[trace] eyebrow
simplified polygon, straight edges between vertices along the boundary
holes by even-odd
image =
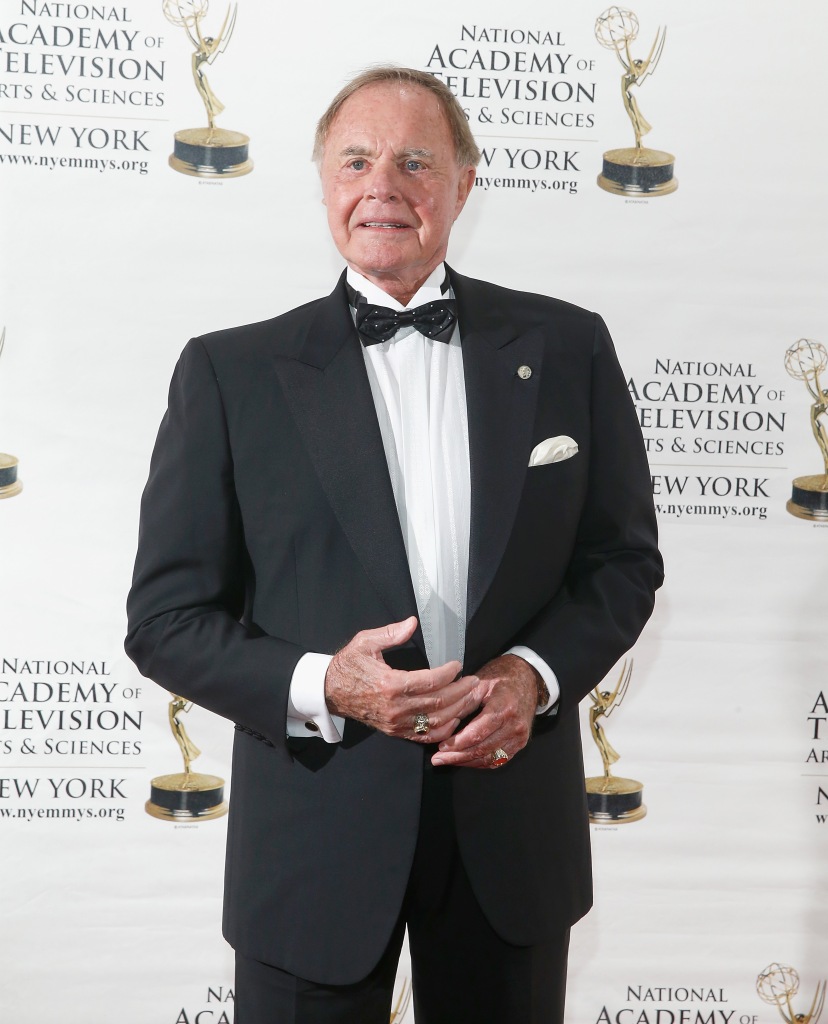
[[[352,157],[371,156],[372,150],[368,147],[363,145],[354,144],[344,147],[340,155],[343,157]],[[433,152],[424,148],[410,147],[405,149],[399,154],[400,158],[421,157],[419,158],[429,159],[433,157]]]

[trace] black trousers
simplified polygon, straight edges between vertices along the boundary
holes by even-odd
[[[432,768],[428,759],[433,751],[425,747],[426,765],[418,845],[402,912],[391,939],[379,963],[365,979],[353,985],[327,986],[307,981],[276,968],[236,954],[235,1024],[388,1024],[399,957],[406,925],[409,933],[415,1024],[557,1024],[563,1022],[569,929],[548,943],[530,947],[513,946],[500,938],[490,926],[478,904],[464,870],[455,837],[450,776],[453,768]]]

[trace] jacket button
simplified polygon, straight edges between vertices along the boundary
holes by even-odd
[[[525,380],[531,377],[533,372],[530,366],[526,365],[522,365],[517,369],[517,374],[521,379]]]

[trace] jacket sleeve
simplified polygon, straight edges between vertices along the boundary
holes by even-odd
[[[162,686],[269,739],[275,745],[284,745],[288,692],[293,669],[305,651],[295,644],[267,635],[246,620],[250,584],[249,564],[234,483],[234,469],[223,405],[216,374],[202,342],[196,338],[187,345],[177,365],[170,388],[168,408],[160,428],[142,501],[138,552],[127,607],[129,623],[125,649],[142,673]]]

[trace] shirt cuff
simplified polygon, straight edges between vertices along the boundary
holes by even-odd
[[[344,729],[344,717],[330,714],[325,701],[325,676],[332,656],[309,652],[301,657],[295,667],[290,683],[287,712],[287,736],[292,737],[320,737],[329,743],[341,742]]]
[[[543,705],[537,708],[536,715],[544,715],[548,713],[557,714],[557,708],[553,706],[558,702],[560,695],[560,687],[556,675],[543,658],[526,646],[518,645],[512,647],[504,653],[518,656],[522,658],[539,672],[549,692],[549,700]]]

